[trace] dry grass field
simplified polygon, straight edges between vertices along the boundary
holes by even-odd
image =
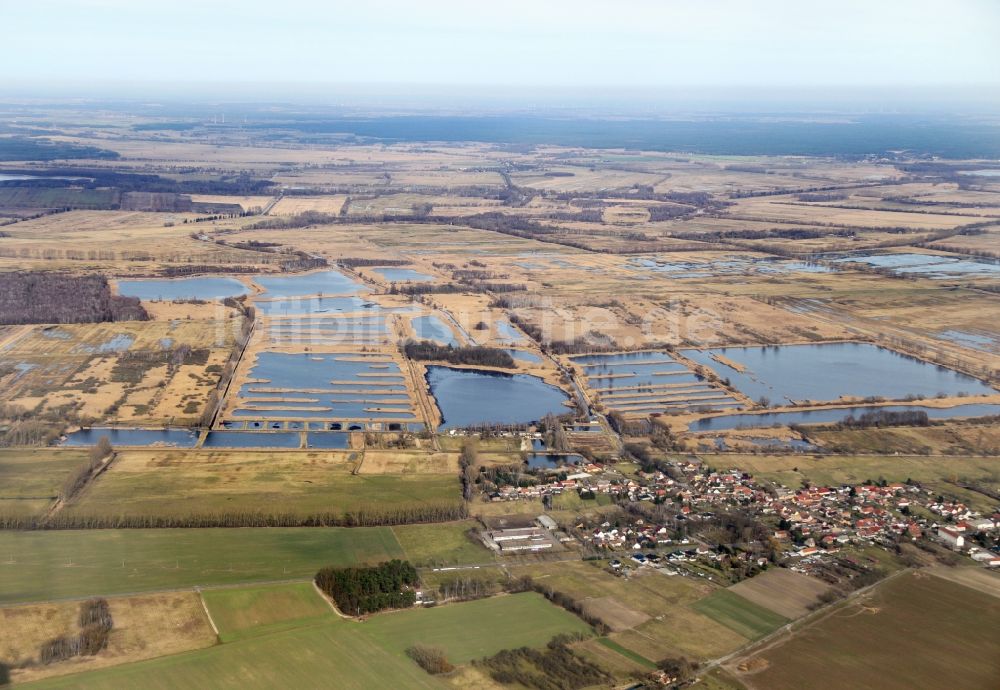
[[[346,195],[333,195],[320,197],[288,196],[283,198],[270,210],[269,215],[278,216],[288,216],[310,211],[335,215],[339,214],[346,199]]]
[[[112,598],[108,600],[114,624],[107,649],[94,656],[80,656],[46,665],[39,664],[39,650],[44,643],[63,635],[77,635],[79,630],[78,620],[81,602],[77,600],[0,608],[0,628],[4,632],[0,641],[0,658],[11,667],[11,679],[18,684],[49,677],[105,668],[212,646],[217,641],[196,592],[172,592]]]
[[[4,385],[0,391],[0,400],[27,409],[53,410],[67,405],[82,418],[136,424],[185,424],[196,422],[203,410],[208,393],[216,387],[239,325],[232,309],[213,309],[216,318],[209,320],[181,320],[58,325],[49,327],[37,326],[10,343],[0,353],[0,365],[11,369],[0,373]],[[182,348],[190,348],[192,354],[179,358],[174,355]]]

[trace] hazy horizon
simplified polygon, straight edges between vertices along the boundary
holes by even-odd
[[[338,94],[315,93],[329,87],[356,96],[391,98],[396,90],[455,97],[458,89],[485,100],[499,92],[547,102],[584,95],[597,102],[634,91],[647,102],[690,101],[687,92],[721,102],[766,91],[775,94],[810,94],[819,103],[835,101],[840,94],[866,94],[858,100],[877,108],[935,99],[995,103],[1000,97],[1000,3],[983,0],[951,2],[946,13],[937,2],[892,0],[876,3],[853,0],[819,7],[789,0],[695,2],[635,0],[613,6],[591,0],[534,3],[518,0],[497,7],[443,0],[418,5],[391,0],[355,4],[289,0],[279,6],[256,0],[176,1],[169,7],[116,0],[40,0],[5,7],[6,35],[0,53],[0,80],[6,96],[59,91],[67,96],[184,92],[252,95],[256,99],[299,97],[336,100]]]

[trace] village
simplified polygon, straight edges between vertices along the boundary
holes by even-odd
[[[607,464],[586,461],[541,468],[529,468],[525,474],[495,476],[484,484],[484,499],[493,502],[539,500],[548,508],[562,494],[572,493],[595,504],[615,504],[623,509],[605,520],[602,510],[559,533],[549,516],[532,529],[533,542],[518,542],[517,550],[539,551],[567,542],[566,532],[580,542],[584,553],[610,558],[610,568],[619,573],[641,566],[655,567],[670,575],[685,575],[738,581],[776,562],[796,571],[821,576],[828,566],[845,558],[851,564],[858,549],[874,547],[898,552],[898,544],[909,542],[943,562],[955,563],[960,552],[988,569],[1000,567],[997,533],[1000,526],[1000,507],[985,515],[959,502],[948,500],[920,484],[871,480],[857,485],[788,487],[760,480],[739,469],[717,469],[695,456],[657,462],[655,467],[630,471],[631,463]],[[712,538],[720,524],[735,515],[757,524],[729,544]],[[546,526],[557,536],[551,540],[545,536]]]

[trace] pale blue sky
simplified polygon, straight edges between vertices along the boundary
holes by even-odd
[[[140,82],[255,82],[451,84],[588,87],[593,86],[810,86],[955,86],[1000,85],[1000,0],[519,0],[359,0],[355,2],[304,0],[221,0],[0,0],[3,40],[0,44],[0,82],[8,84]]]

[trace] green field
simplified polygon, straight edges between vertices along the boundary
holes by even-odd
[[[390,528],[242,528],[238,529],[157,529],[23,532],[0,531],[0,604],[206,585],[234,584],[257,581],[311,578],[321,566],[372,562],[405,557]]]
[[[938,688],[997,688],[1000,677],[1000,598],[939,578],[919,573],[908,573],[887,582],[860,600],[839,608],[818,623],[798,632],[782,645],[770,648],[758,657],[766,662],[766,668],[746,678],[753,686],[778,690],[803,687],[806,678],[810,688],[821,690],[841,688],[878,688],[886,690],[933,687]]]
[[[550,603],[538,593],[530,592],[512,595],[502,595],[490,598],[422,610],[414,609],[375,616],[363,624],[364,632],[385,648],[401,654],[411,645],[420,644],[443,649],[452,663],[459,664],[492,655],[503,649],[525,646],[542,647],[553,637],[562,633],[589,633],[591,629],[577,617]]]
[[[598,643],[611,650],[644,667],[652,669],[656,669],[656,664],[648,659],[624,647],[607,637],[602,637],[597,640]]]
[[[182,520],[189,517],[257,514],[305,518],[314,515],[339,515],[353,511],[386,512],[429,505],[458,505],[461,500],[458,481],[451,475],[420,474],[402,475],[354,475],[345,454],[315,453],[311,454],[153,451],[144,450],[122,452],[112,468],[106,472],[72,505],[63,510],[60,517],[67,519],[161,518]]]
[[[373,688],[440,688],[444,686],[404,656],[386,651],[361,632],[358,624],[336,618],[332,615],[328,621],[298,629],[245,639],[189,653],[27,684],[25,688],[85,688],[89,690],[117,690],[121,688],[142,688],[146,690],[175,690],[181,688],[202,688],[244,690],[255,688],[312,688],[325,687],[349,690],[369,690]]]
[[[470,530],[478,528],[479,524],[474,519],[444,523],[405,525],[391,528],[408,559],[416,566],[438,566],[462,563],[469,564],[493,562],[494,556],[481,542],[472,540],[467,534]]]
[[[224,643],[242,638],[301,626],[308,622],[330,617],[333,613],[330,607],[321,597],[311,582],[294,583],[206,590],[201,594]]]
[[[442,648],[455,664],[494,654],[505,648],[544,646],[556,634],[591,631],[582,621],[533,592],[426,609],[414,609],[377,615],[362,623],[338,618],[332,611],[298,620],[302,627],[289,630],[270,629],[213,647],[169,657],[27,684],[30,688],[102,688],[140,687],[154,690],[192,687],[219,688],[329,687],[353,689],[382,688],[438,688],[446,685],[423,671],[405,655],[406,648],[418,643]],[[257,615],[277,615],[279,587],[267,594],[266,588],[252,588],[256,593],[246,593],[241,589],[205,593],[211,609],[221,612],[226,625],[244,626]],[[300,613],[313,607],[292,590],[282,588]]]
[[[88,450],[20,449],[16,450],[4,449],[0,451],[0,521],[5,517],[23,517],[40,516],[53,502],[68,477],[79,467],[87,461]]]
[[[759,639],[790,621],[786,618],[754,603],[728,590],[719,590],[692,604],[692,608],[751,640]]]

